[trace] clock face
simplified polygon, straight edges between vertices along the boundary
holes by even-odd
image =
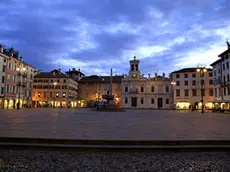
[[[132,74],[132,78],[136,78],[136,74]]]

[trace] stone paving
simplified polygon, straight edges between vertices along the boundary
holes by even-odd
[[[198,140],[230,139],[230,114],[210,113],[206,113],[202,114],[198,112],[179,111],[161,110],[128,110],[125,112],[96,112],[89,109],[62,109],[42,108],[40,109],[26,109],[16,110],[0,111],[0,137],[22,137],[45,138],[56,138],[79,139],[111,139],[134,140]]]
[[[132,153],[99,153],[69,152],[47,151],[36,151],[2,150],[0,148],[0,172],[201,172],[230,172],[230,152],[158,152]]]

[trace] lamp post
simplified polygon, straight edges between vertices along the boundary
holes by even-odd
[[[204,91],[203,84],[201,81],[203,80],[201,78],[204,77],[204,73],[208,72],[207,71],[207,69],[203,67],[200,67],[199,69],[198,67],[196,71],[199,73],[200,73],[200,79],[201,91],[201,100],[202,106],[201,113],[204,113],[204,93],[203,95]]]
[[[26,74],[26,68],[24,67],[20,68],[22,67],[18,67],[16,68],[18,79],[17,83],[18,89],[18,96],[19,94],[18,98],[17,109],[20,109],[20,105],[21,103],[20,104],[21,92],[21,87],[24,88],[26,86],[25,79],[27,75]],[[23,93],[23,90],[22,91]]]
[[[58,82],[54,82],[53,84],[54,88],[54,97],[53,108],[55,108],[55,95],[56,97],[55,91],[57,83]]]
[[[172,97],[172,108],[174,111],[174,89],[173,88],[176,84],[177,83],[172,81],[171,83]]]

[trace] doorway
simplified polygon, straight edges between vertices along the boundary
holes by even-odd
[[[137,97],[132,97],[131,101],[132,99],[131,103],[132,108],[133,107],[137,107]]]
[[[158,98],[157,105],[158,103],[158,108],[162,108],[163,106],[163,99],[162,98]]]

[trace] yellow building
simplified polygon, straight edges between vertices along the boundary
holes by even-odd
[[[44,72],[38,71],[36,75],[34,76],[33,91],[33,105],[36,107],[77,107],[78,105],[78,92],[77,94],[78,88],[78,83],[67,75],[56,69],[50,72]]]

